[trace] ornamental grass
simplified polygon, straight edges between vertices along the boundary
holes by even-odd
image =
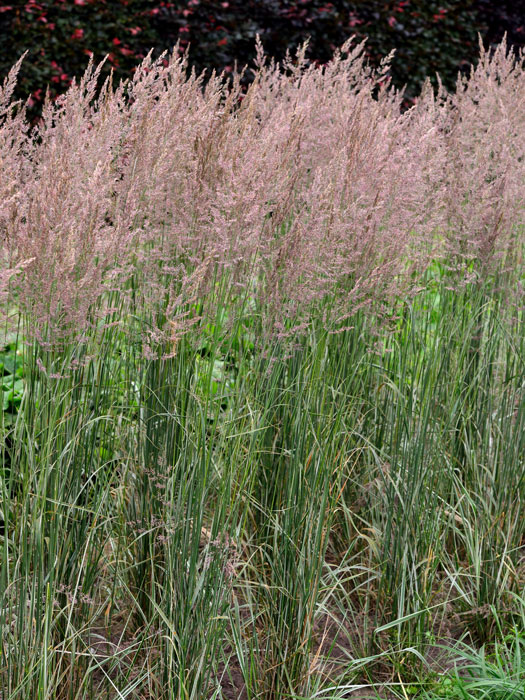
[[[196,75],[187,68],[187,56],[144,60],[129,82],[99,84],[100,66],[89,65],[84,76],[56,101],[47,99],[41,121],[30,127],[25,104],[12,101],[19,61],[0,88],[0,362],[3,404],[0,420],[0,696],[4,700],[150,700],[446,697],[444,677],[456,658],[482,658],[496,650],[499,671],[520,683],[514,661],[523,641],[525,618],[525,340],[524,328],[525,58],[500,45],[491,55],[481,50],[479,62],[451,93],[425,85],[413,108],[402,111],[403,95],[388,84],[389,56],[377,71],[366,64],[363,45],[348,41],[326,66],[307,65],[304,47],[281,65],[267,58],[259,42],[253,83],[244,91],[240,75]]]

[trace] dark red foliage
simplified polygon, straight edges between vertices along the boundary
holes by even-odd
[[[17,58],[28,48],[30,52],[22,67],[17,94],[21,99],[33,94],[33,112],[38,113],[41,92],[49,85],[52,97],[58,95],[68,83],[53,66],[52,59],[61,66],[61,72],[70,76],[83,74],[90,54],[97,61],[109,54],[105,75],[113,68],[116,79],[130,77],[139,60],[153,47],[155,56],[165,50],[171,51],[178,41],[180,53],[191,44],[190,63],[199,72],[207,68],[231,72],[235,62],[241,67],[252,62],[255,55],[255,37],[259,33],[267,53],[281,60],[289,48],[293,52],[305,39],[309,39],[308,59],[318,64],[328,61],[336,48],[352,35],[360,39],[368,35],[367,54],[374,65],[394,48],[397,54],[390,74],[394,85],[405,86],[408,100],[418,93],[424,78],[439,72],[446,86],[453,88],[458,70],[464,70],[477,58],[478,31],[489,45],[499,42],[504,32],[508,32],[510,43],[525,45],[525,0],[503,0],[498,3],[482,0],[334,0],[184,0],[172,2],[156,0],[23,0],[0,7],[0,77],[4,76]],[[248,70],[244,82],[252,79]]]

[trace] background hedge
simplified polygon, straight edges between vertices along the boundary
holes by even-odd
[[[368,36],[368,55],[374,63],[395,47],[396,57],[391,73],[394,84],[399,87],[406,85],[407,104],[417,94],[426,75],[433,77],[439,72],[446,86],[452,88],[459,70],[466,70],[478,55],[478,31],[487,45],[496,44],[507,31],[510,43],[516,46],[525,44],[525,0],[505,0],[495,3],[491,0],[380,0],[327,2],[319,0],[188,0],[175,2],[147,0],[27,0],[0,5],[0,77],[4,76],[23,51],[30,50],[21,70],[17,96],[24,99],[31,94],[31,109],[37,115],[48,85],[53,98],[65,90],[74,76],[82,73],[92,52],[97,61],[109,54],[105,73],[114,68],[116,78],[129,77],[140,59],[153,47],[155,56],[179,43],[182,52],[191,41],[190,62],[199,72],[207,67],[231,71],[236,60],[242,66],[254,59],[255,37],[258,32],[268,53],[280,60],[288,47],[294,48],[310,36],[308,59],[322,63],[331,57],[333,50],[353,34],[360,38]]]

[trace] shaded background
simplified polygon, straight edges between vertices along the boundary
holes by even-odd
[[[48,85],[52,99],[66,90],[73,77],[82,74],[92,53],[97,62],[109,53],[105,74],[113,68],[117,79],[129,77],[151,47],[155,56],[179,43],[181,52],[190,44],[190,62],[199,72],[206,68],[231,71],[236,60],[241,67],[255,57],[255,35],[259,33],[267,53],[279,60],[310,36],[307,59],[320,63],[328,61],[337,47],[353,34],[360,38],[368,35],[367,52],[373,65],[395,47],[396,55],[391,72],[392,82],[398,87],[406,86],[406,105],[410,104],[427,74],[434,81],[438,71],[446,87],[453,88],[459,71],[466,71],[478,54],[478,32],[487,48],[499,42],[507,31],[509,44],[519,47],[525,45],[525,0],[390,0],[345,1],[301,0],[182,0],[175,2],[152,0],[19,0],[15,2],[0,2],[0,79],[25,50],[30,50],[21,69],[16,97],[24,99],[30,96],[30,115],[38,116]],[[248,71],[245,82],[252,77]]]

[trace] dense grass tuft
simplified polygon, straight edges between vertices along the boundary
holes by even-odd
[[[22,106],[9,104],[16,68],[0,93],[0,289],[4,322],[0,358],[3,400],[0,423],[0,697],[4,700],[154,699],[159,700],[404,697],[507,700],[523,698],[525,603],[525,345],[523,301],[525,91],[523,57],[508,56],[504,44],[449,95],[426,89],[415,107],[401,114],[401,98],[364,64],[361,47],[347,44],[328,67],[303,69],[301,52],[283,73],[259,52],[257,78],[245,97],[221,79],[186,79],[183,61],[144,63],[133,82],[114,88],[109,82],[92,104],[98,69],[91,68],[60,104],[47,104],[42,124],[29,131]]]

